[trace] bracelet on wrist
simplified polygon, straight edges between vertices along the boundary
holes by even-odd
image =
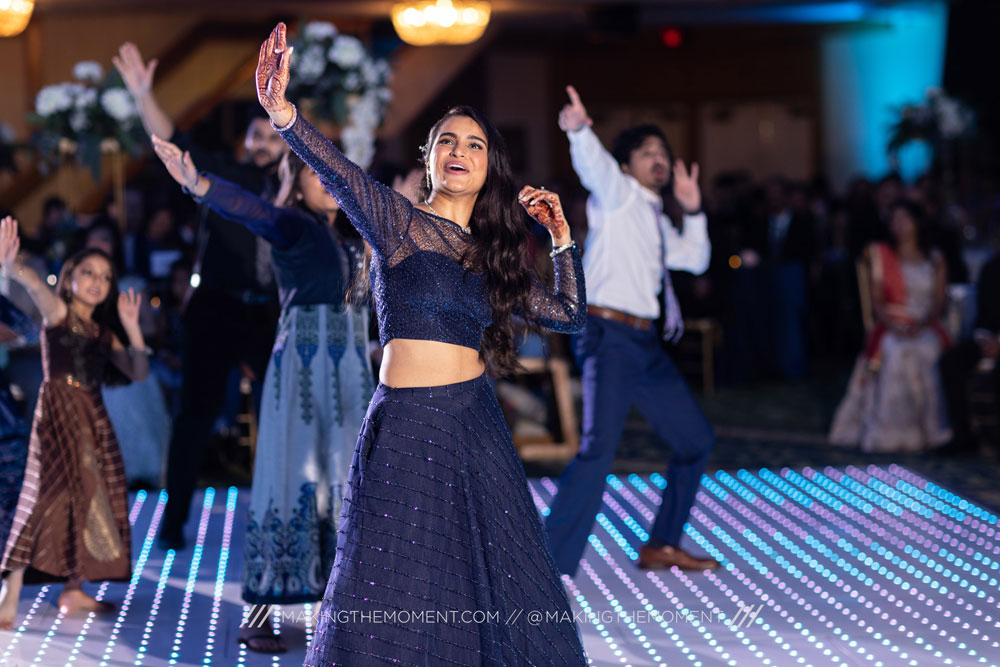
[[[276,125],[272,117],[270,120],[270,124],[275,131],[280,132],[287,130],[293,126],[298,117],[297,108],[295,104],[290,104],[292,115],[289,121],[285,125],[281,126]]]
[[[575,241],[571,241],[566,244],[553,249],[549,254],[551,258],[553,258],[565,251],[571,248],[576,246]]]
[[[150,356],[154,354],[153,350],[150,347],[146,346],[142,348],[135,347],[130,345],[127,349],[130,355],[143,354],[147,356]]]
[[[190,187],[190,188],[186,185],[182,185],[182,191],[186,194],[193,197],[197,197],[194,191],[198,186],[200,182],[201,178],[200,172],[196,172],[196,178],[194,183]]]

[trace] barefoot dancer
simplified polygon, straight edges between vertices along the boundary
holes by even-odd
[[[335,554],[337,521],[351,456],[374,385],[367,356],[368,340],[367,308],[344,304],[351,266],[364,253],[360,242],[349,245],[332,226],[339,207],[314,174],[295,154],[286,154],[280,170],[283,182],[274,205],[213,174],[198,173],[189,154],[154,136],[154,148],[171,175],[190,193],[222,216],[246,226],[270,242],[282,308],[278,333],[265,379],[244,558],[243,599],[251,605],[291,604],[321,600]],[[255,652],[277,653],[287,650],[283,638],[272,633],[270,616],[259,611],[242,628],[239,640]]]
[[[110,381],[143,380],[148,374],[147,350],[138,323],[140,295],[118,293],[115,271],[109,257],[98,249],[86,249],[71,257],[63,266],[55,294],[32,270],[16,261],[19,244],[16,221],[7,216],[0,224],[0,262],[6,275],[24,285],[43,317],[42,343],[44,378],[38,398],[30,439],[28,461],[20,497],[3,558],[4,588],[0,609],[0,630],[13,628],[22,582],[66,581],[58,603],[62,611],[109,611],[113,606],[99,602],[81,590],[82,581],[126,581],[131,578],[130,539],[125,478],[120,450],[101,398],[100,386]]]
[[[306,665],[350,664],[587,664],[582,645],[507,426],[485,374],[486,362],[503,371],[517,365],[512,319],[515,313],[546,328],[569,332],[581,329],[586,313],[581,263],[556,195],[529,187],[516,194],[503,138],[481,114],[465,106],[450,110],[431,130],[425,150],[426,180],[421,204],[416,205],[370,178],[300,116],[284,95],[290,76],[284,24],[279,24],[261,48],[257,74],[258,98],[291,148],[313,169],[372,248],[371,281],[385,353],[376,390],[355,449],[340,524],[338,551]],[[529,231],[518,201],[552,233],[556,288],[552,292],[531,277],[525,252]],[[433,622],[406,621],[398,611],[435,613]],[[550,614],[545,622],[533,625],[517,615]]]

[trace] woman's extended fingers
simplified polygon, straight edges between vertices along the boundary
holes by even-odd
[[[287,29],[284,23],[279,22],[275,29],[277,33],[276,38],[277,47],[275,51],[283,53],[287,49],[286,33]]]
[[[275,111],[287,107],[287,101],[284,96],[289,77],[291,48],[287,47],[285,23],[279,23],[262,45],[259,57],[258,66],[255,75],[259,101],[264,108],[269,111]]]
[[[18,235],[18,221],[11,216],[6,216],[0,224],[0,233],[5,241],[15,240]]]
[[[160,159],[165,162],[168,162],[176,159],[177,150],[174,145],[159,139],[159,138],[154,135],[152,139],[154,150]]]

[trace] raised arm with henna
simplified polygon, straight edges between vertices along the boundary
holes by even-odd
[[[8,215],[0,223],[0,263],[4,275],[20,283],[26,290],[41,314],[45,326],[51,326],[60,323],[67,316],[67,305],[59,299],[33,269],[22,264],[17,257],[20,245],[17,221]]]
[[[261,46],[257,70],[255,74],[258,99],[276,127],[281,128],[288,125],[293,119],[293,106],[288,101],[285,96],[290,78],[290,65],[291,55],[294,49],[287,46],[287,30],[285,24],[280,22]]]
[[[415,210],[412,203],[400,194],[373,179],[349,159],[330,141],[298,114],[285,97],[289,76],[289,62],[292,49],[286,46],[286,27],[280,22],[261,46],[256,81],[259,101],[288,145],[319,177],[326,190],[332,195],[353,225],[371,246],[374,254],[383,258],[390,258],[406,236]]]

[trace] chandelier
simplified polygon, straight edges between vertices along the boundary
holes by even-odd
[[[0,37],[9,37],[17,35],[23,31],[28,24],[36,0],[0,0]]]
[[[438,44],[467,44],[475,41],[481,37],[489,21],[490,15],[490,3],[483,1],[449,0],[424,0],[415,2],[405,2],[394,5],[391,12],[393,25],[400,38],[411,45],[422,46]]]

